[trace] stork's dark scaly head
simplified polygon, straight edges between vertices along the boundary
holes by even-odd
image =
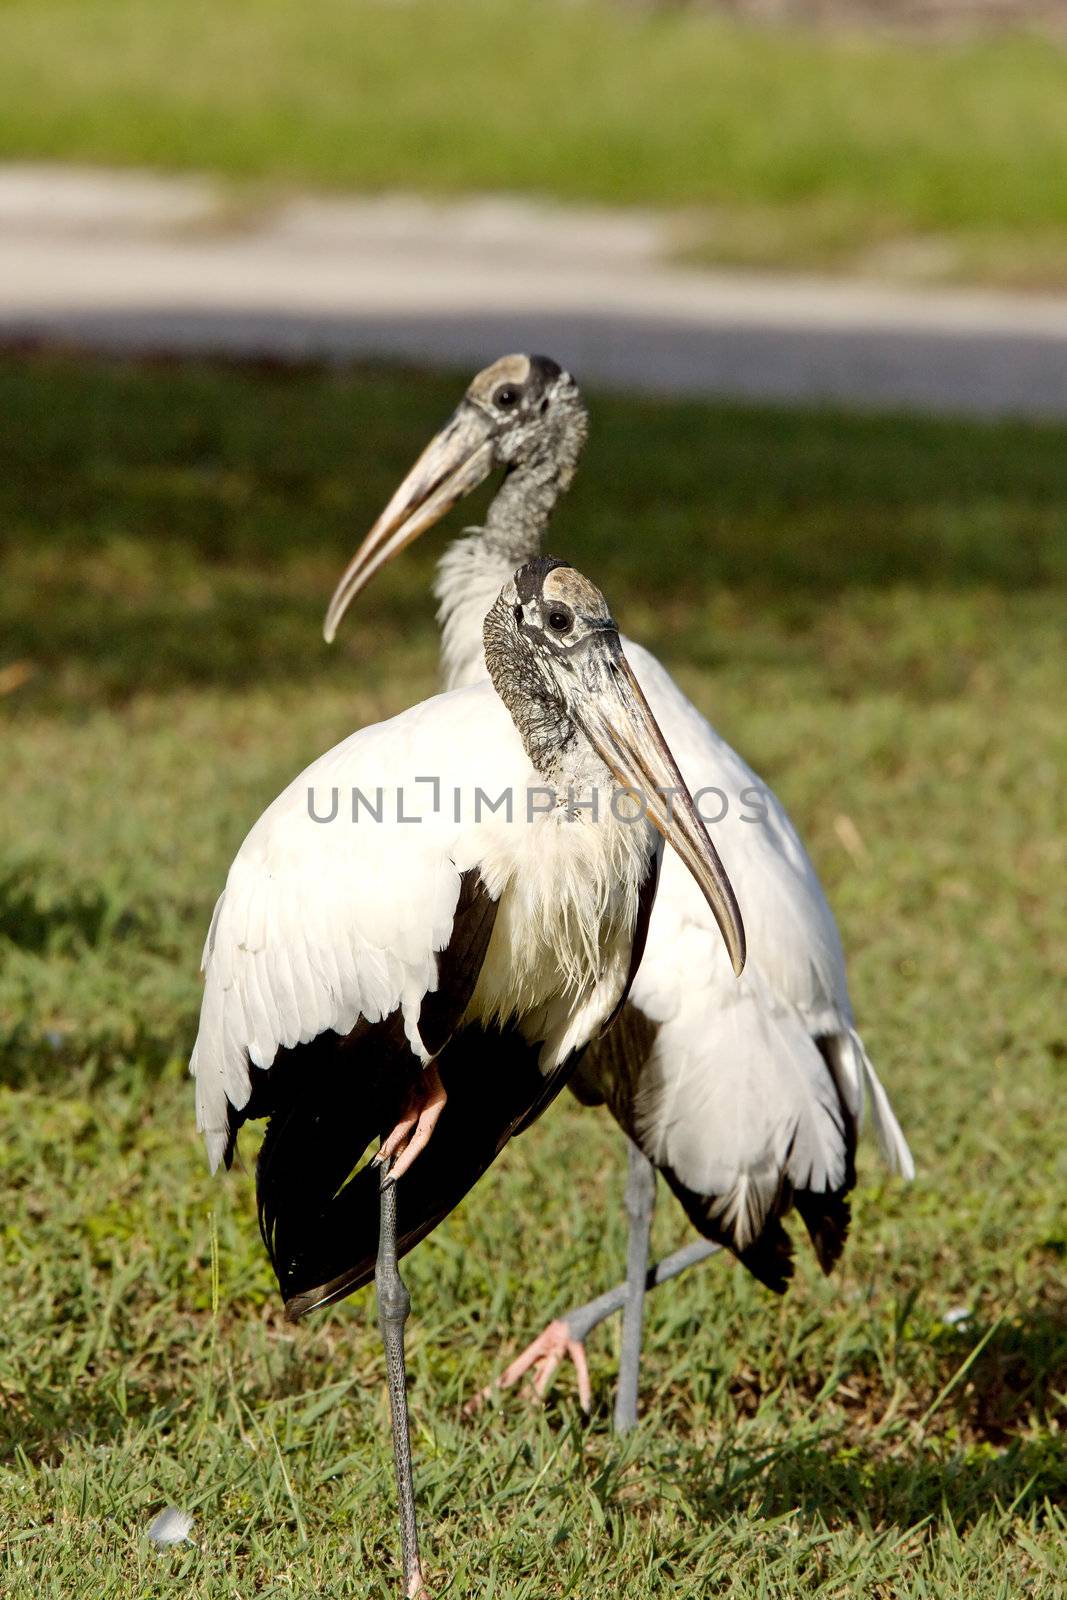
[[[740,974],[745,960],[745,932],[732,887],[677,765],[623,651],[618,631],[603,594],[579,572],[556,559],[543,557],[523,565],[507,583],[484,621],[485,660],[494,686],[509,710],[536,771],[549,782],[582,765],[579,741],[596,755],[608,782],[598,810],[608,813],[612,785],[639,798],[639,811],[673,847],[702,890],[716,918],[736,973]]]
[[[461,405],[480,410],[492,431],[492,467],[507,467],[550,461],[559,475],[562,489],[569,487],[587,436],[588,416],[577,385],[569,374],[547,355],[506,355],[475,376]]]
[[[571,484],[586,439],[589,421],[578,387],[568,373],[547,356],[511,355],[499,359],[476,376],[450,420],[424,450],[360,546],[334,591],[324,625],[325,638],[331,641],[348,606],[376,572],[420,534],[438,522],[461,498],[476,489],[494,470],[525,470],[540,487],[550,486],[553,499]]]
[[[589,651],[590,641],[602,635],[618,644],[618,629],[601,591],[578,571],[556,558],[544,557],[525,564],[514,576],[513,620],[520,633],[534,648],[535,658],[567,666],[575,675],[580,675]],[[510,596],[511,588],[506,586],[504,594]]]
[[[543,774],[568,737],[564,730],[572,724],[572,701],[583,687],[595,693],[600,684],[606,656],[621,652],[618,630],[601,592],[584,576],[557,558],[543,557],[527,563],[516,572],[485,619],[483,634],[487,667],[496,688],[516,717],[534,762]]]

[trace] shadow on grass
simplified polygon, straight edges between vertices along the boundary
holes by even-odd
[[[45,1389],[29,1389],[15,1398],[7,1397],[0,1411],[0,1460],[10,1460],[19,1452],[35,1465],[59,1465],[72,1442],[106,1446],[116,1443],[133,1429],[153,1424],[157,1431],[164,1433],[189,1406],[189,1391],[165,1393],[132,1384],[123,1391],[121,1409],[116,1403],[114,1394],[96,1387],[64,1396]]]
[[[120,1031],[108,1031],[105,1024],[88,1037],[76,1037],[56,1030],[43,1034],[24,1021],[0,1034],[0,1087],[19,1092],[36,1089],[46,1094],[69,1093],[76,1074],[78,1093],[87,1093],[103,1082],[113,1082],[125,1072],[135,1072],[150,1082],[176,1070],[175,1061],[184,1061],[195,1032],[195,1014],[165,1032],[125,1020]]]
[[[688,1495],[702,1521],[740,1512],[770,1519],[797,1512],[832,1526],[846,1522],[875,1527],[893,1525],[906,1528],[947,1515],[961,1533],[996,1509],[1024,1516],[1062,1503],[1067,1487],[1067,1470],[1055,1439],[1016,1439],[1000,1453],[980,1448],[960,1450],[918,1448],[884,1460],[864,1460],[862,1455],[808,1440],[786,1442],[774,1455],[747,1464],[733,1456],[726,1482],[688,1484]]]
[[[0,525],[8,532],[0,610],[5,660],[25,658],[38,669],[27,697],[107,698],[192,684],[244,685],[351,671],[353,654],[364,669],[384,644],[433,636],[430,568],[447,534],[482,515],[480,498],[379,580],[334,653],[319,647],[322,612],[333,580],[407,468],[457,399],[467,374],[429,376],[369,368],[338,370],[169,363],[76,362],[42,358],[0,362],[0,407],[12,421],[0,441]],[[804,595],[820,608],[834,592],[891,585],[1012,592],[1052,587],[1067,579],[1067,453],[1063,428],[1015,423],[967,423],[593,396],[594,428],[583,472],[554,524],[551,543],[598,579],[622,611],[630,594],[683,607],[694,619],[723,585],[788,631],[804,625]]]
[[[96,948],[111,938],[127,936],[137,932],[138,922],[133,913],[103,887],[94,882],[82,882],[69,885],[65,894],[43,900],[39,894],[36,863],[23,863],[0,875],[0,941],[7,939],[21,949],[39,954],[62,953],[81,947]]]
[[[182,1015],[178,996],[171,1004],[174,1020],[170,1032],[157,1000],[154,1019],[148,1020],[136,1006],[115,1006],[102,994],[88,1027],[83,1019],[77,1028],[49,1011],[56,1006],[56,989],[43,1009],[34,982],[35,962],[53,963],[74,973],[86,959],[112,967],[123,962],[134,944],[141,955],[177,965],[177,934],[172,924],[159,916],[159,908],[137,902],[124,888],[91,878],[74,880],[50,870],[50,862],[29,857],[0,869],[0,962],[14,952],[31,961],[15,1006],[0,1010],[0,1085],[17,1090],[36,1087],[47,1093],[68,1090],[76,1079],[80,1093],[131,1065],[156,1078],[176,1056],[176,1041],[189,1038],[196,1014]],[[197,1001],[199,992],[190,987],[190,1001]]]
[[[1047,1303],[993,1325],[982,1334],[977,1329],[969,1345],[962,1342],[948,1353],[958,1372],[983,1336],[985,1340],[966,1373],[965,1379],[945,1401],[958,1429],[994,1449],[1011,1446],[1020,1430],[1033,1426],[1060,1431],[1067,1422],[1067,1299],[1058,1288]],[[1059,1450],[1061,1486],[1067,1490],[1067,1452]]]
[[[1058,1298],[1024,1313],[965,1333],[955,1330],[936,1340],[936,1374],[940,1387],[922,1421],[902,1422],[881,1429],[876,1421],[849,1423],[838,1432],[789,1438],[769,1452],[735,1446],[715,1459],[686,1463],[687,1492],[703,1518],[743,1510],[770,1518],[798,1510],[831,1523],[843,1520],[907,1526],[948,1513],[956,1527],[964,1530],[996,1507],[1022,1514],[1062,1503],[1067,1493],[1067,1456],[1061,1448],[1061,1430],[1067,1418],[1067,1302]]]

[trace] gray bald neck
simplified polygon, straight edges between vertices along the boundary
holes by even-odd
[[[576,461],[565,472],[558,460],[540,460],[515,466],[507,471],[489,507],[482,533],[483,542],[497,559],[509,561],[511,572],[539,553],[546,528],[558,501],[573,479]]]
[[[442,676],[449,689],[478,681],[486,676],[482,631],[483,622],[503,586],[517,568],[540,553],[544,536],[557,502],[571,485],[585,439],[585,413],[578,410],[569,415],[552,449],[509,468],[490,506],[483,526],[451,544],[439,563],[435,585],[442,636]]]

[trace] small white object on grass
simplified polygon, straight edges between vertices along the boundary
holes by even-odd
[[[956,1306],[942,1313],[942,1322],[951,1327],[957,1327],[973,1319],[973,1314],[969,1307],[963,1306]]]
[[[194,1523],[193,1516],[173,1506],[168,1506],[155,1517],[148,1530],[148,1537],[155,1546],[163,1548],[189,1540]]]

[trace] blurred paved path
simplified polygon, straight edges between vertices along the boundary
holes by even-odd
[[[441,204],[411,200],[295,200],[258,215],[234,210],[208,182],[30,167],[0,167],[0,344],[45,341],[108,351],[218,353],[287,359],[385,358],[472,369],[508,349],[538,349],[553,353],[589,384],[674,394],[903,408],[978,415],[1067,416],[1067,300],[969,291],[891,289],[857,281],[748,276],[673,268],[665,263],[668,225],[650,215],[585,212],[500,199]]]

